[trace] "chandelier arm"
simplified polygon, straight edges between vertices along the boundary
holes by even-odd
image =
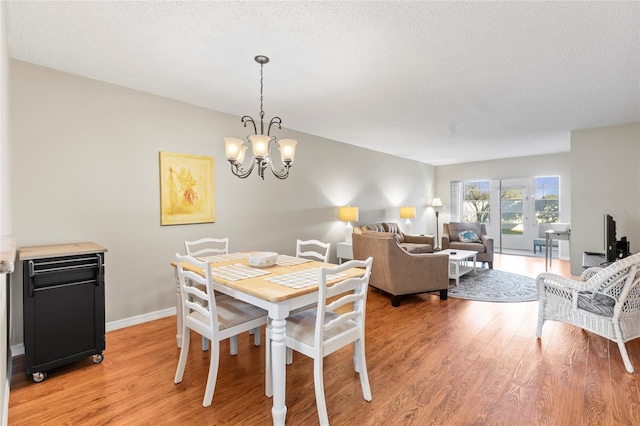
[[[247,123],[249,123],[249,122],[253,125],[254,129],[254,134],[258,135],[257,134],[257,131],[256,124],[252,117],[246,115],[244,116],[243,116],[241,120],[244,125],[244,127],[247,127]]]
[[[271,126],[275,124],[281,131],[281,125],[282,121],[280,117],[273,117],[269,125],[267,135],[270,136]]]
[[[243,179],[249,176],[252,172],[254,168],[256,163],[255,159],[251,158],[251,167],[247,169],[243,169],[240,164],[235,164],[231,162],[230,161],[231,166],[231,170],[234,175],[242,179]]]
[[[290,163],[286,163],[278,170],[274,169],[273,162],[270,162],[270,168],[274,176],[275,176],[279,179],[283,179],[282,180],[286,179],[289,175],[289,170],[291,166],[291,164]]]

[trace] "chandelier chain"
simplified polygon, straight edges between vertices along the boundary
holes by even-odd
[[[260,117],[262,121],[264,119],[263,102],[263,65],[261,62],[260,75]]]

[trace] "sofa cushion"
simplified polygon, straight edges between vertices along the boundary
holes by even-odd
[[[481,243],[476,242],[474,243],[467,243],[456,241],[449,244],[449,249],[467,250],[474,251],[481,253],[485,253],[486,247]]]
[[[474,231],[470,230],[465,230],[463,231],[459,231],[455,233],[455,234],[459,240],[459,241],[467,243],[474,242],[479,242],[481,241],[479,237]]]
[[[383,224],[381,223],[375,223],[377,224],[372,224],[366,225],[366,228],[371,231],[380,232],[387,232]]]
[[[402,233],[400,229],[399,228],[398,224],[394,223],[384,223],[383,226],[384,226],[386,231],[400,234]]]
[[[399,245],[408,252],[412,254],[431,253],[433,253],[433,248],[431,245],[427,244],[405,243],[403,243]]]
[[[404,242],[404,235],[399,229],[398,225],[394,223],[376,223],[374,224],[366,225],[366,229],[370,231],[386,233],[395,234],[398,242],[400,243]]]

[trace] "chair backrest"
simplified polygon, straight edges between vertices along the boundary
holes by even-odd
[[[460,240],[456,233],[462,231],[470,230],[476,233],[477,237],[481,237],[487,234],[486,230],[486,226],[484,223],[474,222],[451,222],[443,224],[443,235],[448,235],[451,242],[452,241],[460,241]]]
[[[640,253],[638,253],[615,262],[590,277],[586,282],[591,282],[600,283],[593,290],[594,293],[606,295],[621,303],[617,303],[614,309],[619,316],[621,312],[628,314],[632,312],[637,315],[640,310]]]
[[[181,255],[176,252],[177,270],[179,279],[183,311],[183,318],[186,326],[202,335],[211,338],[217,333],[219,327],[216,306],[216,301],[212,287],[212,279],[210,271],[210,262],[203,262],[196,259],[190,255]],[[206,272],[204,277],[194,271],[203,270]]]
[[[323,262],[328,263],[331,243],[324,243],[320,241],[316,240],[302,240],[298,239],[297,242],[296,253],[296,257],[303,258],[311,257],[315,259],[312,260],[319,260]]]
[[[195,257],[213,256],[214,255],[228,254],[229,237],[220,239],[212,238],[204,238],[193,241],[186,241],[184,242],[186,254]]]
[[[323,353],[326,355],[364,335],[367,293],[373,258],[370,257],[364,261],[358,260],[352,260],[332,268],[320,268],[320,276],[319,295],[316,320],[314,344],[315,348],[323,347]],[[364,268],[364,274],[360,277],[347,278],[332,285],[327,285],[331,280],[331,275],[339,274],[349,268]],[[330,321],[324,321],[330,311]]]

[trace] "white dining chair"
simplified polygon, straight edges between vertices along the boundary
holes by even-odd
[[[226,238],[203,238],[192,241],[184,241],[185,250],[186,254],[198,258],[204,258],[209,256],[224,255],[228,254],[229,238],[225,237]],[[231,355],[237,355],[237,336],[233,336],[230,340],[230,351]],[[254,336],[254,346],[260,346],[260,334],[259,330],[250,330],[250,334]],[[203,336],[202,341],[202,350],[204,351],[208,350],[209,346],[208,342]],[[217,299],[229,297],[229,296],[219,292],[214,292]]]
[[[371,401],[372,397],[368,377],[365,354],[365,317],[368,286],[373,258],[369,257],[366,261],[353,260],[332,268],[320,268],[319,277],[319,294],[317,308],[307,310],[290,315],[286,320],[285,343],[287,347],[314,359],[314,384],[317,408],[321,426],[329,424],[324,390],[323,371],[323,359],[337,350],[352,343],[354,344],[354,367],[359,374],[364,400]],[[341,273],[349,268],[363,268],[363,276],[350,278],[328,286],[329,276]],[[267,395],[272,396],[272,367],[268,356],[266,370]],[[267,327],[267,350],[270,351],[270,328]]]
[[[296,247],[296,257],[301,258],[314,258],[311,260],[318,260],[323,262],[328,263],[331,243],[325,243],[315,239],[309,240],[302,240],[298,239]]]
[[[184,256],[176,253],[177,268],[180,285],[182,304],[184,315],[181,350],[174,381],[178,385],[182,380],[188,356],[190,337],[190,331],[192,330],[209,340],[211,344],[209,370],[203,403],[205,407],[211,405],[218,373],[220,350],[220,341],[235,336],[240,333],[257,328],[267,323],[267,311],[231,297],[218,300],[213,295],[212,276],[210,270],[210,263],[200,261],[189,255]],[[183,263],[188,265],[193,269],[206,271],[204,277],[194,271],[185,269]]]
[[[192,241],[184,241],[186,254],[195,257],[201,257],[228,254],[229,237],[224,238],[204,238]]]
[[[331,243],[325,243],[315,239],[307,240],[302,240],[298,239],[296,245],[296,257],[301,258],[311,258],[311,260],[317,260],[325,263],[329,263],[329,258]],[[293,361],[293,356],[291,348],[287,348],[286,355],[287,365],[290,365]],[[310,307],[315,306],[315,303],[296,310],[295,312],[310,308]]]

